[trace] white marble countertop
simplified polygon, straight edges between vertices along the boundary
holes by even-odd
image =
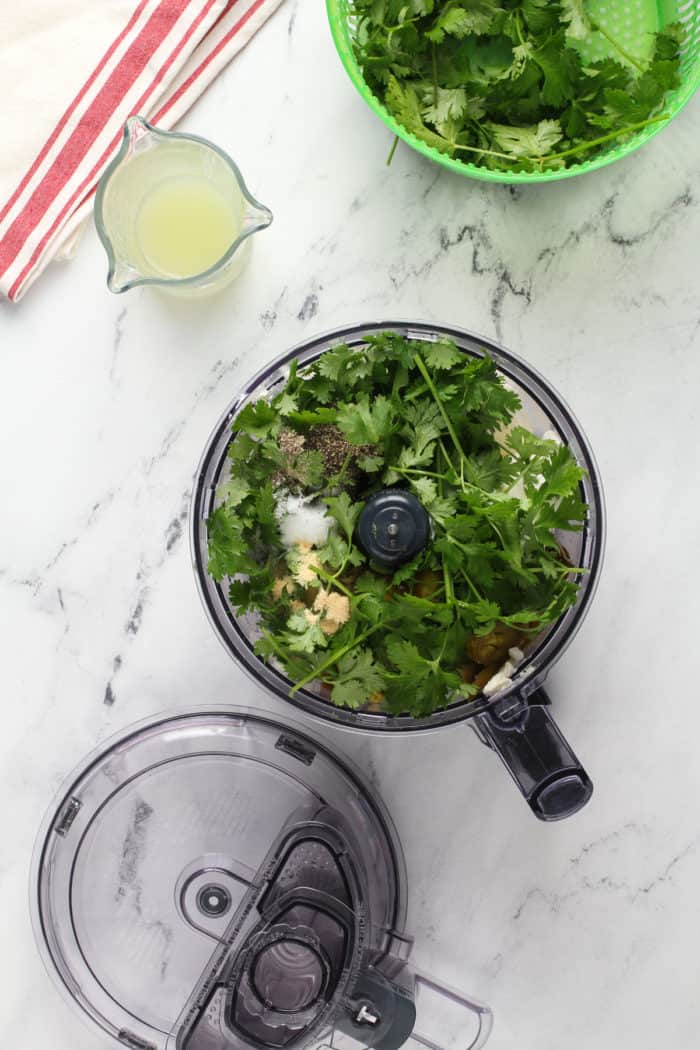
[[[213,637],[196,592],[186,538],[192,475],[210,430],[239,385],[263,363],[303,338],[350,321],[404,317],[449,322],[497,338],[538,367],[570,402],[593,443],[606,484],[610,536],[601,587],[582,630],[548,680],[558,719],[596,782],[594,800],[577,818],[547,827],[534,820],[495,759],[464,726],[405,740],[378,740],[321,729],[374,777],[402,833],[410,874],[411,923],[421,964],[493,1005],[492,1050],[645,1050],[697,1046],[697,884],[700,877],[700,767],[693,729],[697,711],[694,657],[700,620],[698,537],[700,302],[697,267],[700,226],[700,99],[640,153],[594,175],[541,188],[514,190],[459,179],[402,147],[387,170],[388,135],[347,82],[328,35],[322,5],[289,0],[182,124],[231,150],[254,192],[276,212],[273,228],[256,238],[251,266],[231,291],[208,303],[182,304],[139,289],[119,298],[106,292],[103,251],[90,228],[75,262],[53,266],[18,307],[0,306],[0,618],[2,622],[0,773],[3,839],[0,861],[0,1031],[12,1050],[95,1050],[104,1043],[69,1012],[48,982],[33,944],[27,905],[28,870],[36,829],[60,781],[97,742],[149,714],[209,701],[259,705],[285,716],[285,706],[257,692]]]

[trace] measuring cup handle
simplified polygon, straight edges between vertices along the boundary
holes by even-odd
[[[589,801],[593,791],[592,782],[547,709],[549,700],[544,690],[540,689],[528,701],[520,700],[507,711],[499,712],[498,706],[477,716],[478,730],[483,740],[498,754],[532,810],[538,819],[550,822],[573,815]]]
[[[460,1007],[476,1017],[478,1028],[473,1040],[460,1050],[480,1050],[485,1044],[491,1033],[493,1025],[493,1013],[488,1006],[469,997],[465,993],[445,985],[423,972],[414,970],[415,982],[416,1025],[411,1035],[412,1040],[431,1050],[443,1050],[440,1044],[426,1032],[421,1031],[421,989],[424,989],[448,1001],[452,1006]]]

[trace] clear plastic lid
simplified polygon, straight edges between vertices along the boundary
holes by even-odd
[[[402,995],[395,979],[403,970],[412,942],[404,936],[405,880],[401,850],[387,814],[358,776],[316,741],[264,717],[214,708],[139,726],[89,759],[74,774],[48,816],[36,850],[33,890],[35,929],[46,964],[70,997],[102,1030],[134,1050],[211,1050],[254,1045],[281,1046],[323,1041],[341,1019],[350,1016],[363,987],[392,989],[394,1012]]]
[[[199,589],[208,615],[224,646],[258,682],[280,697],[317,716],[350,727],[384,731],[415,730],[439,726],[480,715],[496,705],[507,703],[509,695],[525,696],[534,691],[553,662],[561,656],[578,629],[596,589],[602,561],[605,530],[602,485],[594,456],[582,429],[563,399],[532,366],[499,346],[462,330],[429,324],[384,322],[351,326],[316,338],[283,354],[254,377],[230,405],[213,431],[199,467],[192,505],[191,530],[192,553]],[[495,360],[507,383],[516,391],[522,403],[520,422],[539,437],[551,431],[567,446],[586,474],[581,483],[581,497],[589,512],[583,531],[562,533],[559,538],[573,564],[583,568],[577,601],[554,625],[540,635],[513,676],[510,688],[500,691],[497,698],[457,702],[424,718],[342,708],[331,703],[318,682],[289,694],[294,685],[280,668],[257,657],[252,649],[260,633],[255,615],[239,616],[229,601],[226,580],[218,584],[207,572],[207,520],[215,504],[217,487],[229,477],[227,451],[232,439],[236,416],[250,402],[277,394],[286,384],[290,360],[297,359],[300,367],[311,364],[326,351],[342,343],[361,349],[370,335],[389,329],[409,339],[430,342],[449,337],[466,355],[483,356],[486,352]]]

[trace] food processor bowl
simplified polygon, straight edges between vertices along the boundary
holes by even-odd
[[[387,321],[349,326],[308,340],[283,354],[259,371],[244,387],[220,419],[209,440],[197,472],[191,510],[191,550],[198,587],[210,621],[224,646],[257,683],[308,714],[347,728],[380,733],[416,732],[445,727],[469,718],[478,736],[498,753],[536,816],[546,822],[569,816],[586,804],[592,793],[592,782],[551,717],[549,699],[542,688],[546,676],[572,641],[590,605],[598,583],[605,541],[605,516],[601,477],[591,447],[571,410],[548,382],[527,362],[489,340],[457,328],[425,323]],[[580,483],[580,495],[588,510],[583,530],[564,533],[560,538],[573,564],[583,569],[576,603],[534,641],[508,687],[492,697],[461,700],[422,718],[338,707],[328,699],[318,683],[291,692],[295,685],[281,669],[257,657],[253,647],[260,634],[255,615],[238,615],[228,600],[226,580],[218,584],[207,572],[207,520],[216,504],[217,487],[228,478],[227,450],[235,434],[235,418],[248,403],[280,393],[287,381],[289,365],[296,358],[300,369],[341,343],[361,350],[370,336],[389,330],[407,339],[429,342],[450,338],[467,356],[492,356],[507,384],[519,395],[526,427],[539,436],[552,430],[586,473]]]

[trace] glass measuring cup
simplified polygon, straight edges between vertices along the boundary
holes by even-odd
[[[251,195],[236,164],[226,153],[205,139],[187,134],[159,131],[137,115],[127,119],[121,149],[104,174],[98,186],[95,205],[95,224],[109,261],[107,284],[110,290],[118,294],[140,285],[153,285],[178,295],[199,296],[220,290],[240,273],[247,259],[250,236],[272,223],[272,212]]]

